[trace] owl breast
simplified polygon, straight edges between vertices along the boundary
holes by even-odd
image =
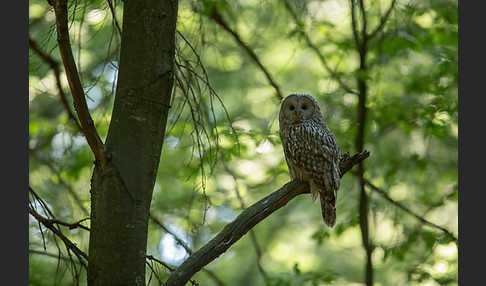
[[[308,119],[305,123],[289,125],[281,129],[281,134],[285,156],[290,170],[292,178],[296,178],[307,182],[311,175],[315,176],[317,174],[326,172],[337,167],[339,155],[339,149],[333,134],[327,127]]]

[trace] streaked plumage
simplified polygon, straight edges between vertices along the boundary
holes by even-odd
[[[337,191],[340,185],[339,162],[339,147],[333,133],[327,128],[325,124],[317,102],[312,96],[303,94],[291,94],[285,98],[282,102],[279,115],[280,135],[282,141],[285,156],[290,173],[291,179],[298,179],[308,182],[310,186],[313,199],[320,198],[323,220],[330,227],[334,226],[336,218],[336,205]]]

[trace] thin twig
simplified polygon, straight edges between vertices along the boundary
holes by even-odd
[[[283,99],[283,95],[278,85],[275,81],[270,73],[262,63],[254,51],[244,42],[236,31],[230,28],[228,24],[224,21],[222,15],[218,12],[216,8],[213,7],[210,16],[210,18],[220,26],[226,31],[231,34],[238,44],[247,52],[250,57],[257,65],[260,69],[265,75],[267,79],[271,86],[275,89],[277,97],[281,100]]]
[[[257,239],[254,229],[251,229],[249,232],[251,241],[256,253],[257,259],[257,267],[264,280],[266,281],[268,280],[268,276],[261,262],[262,256],[262,251]],[[232,170],[229,167],[226,163],[227,162],[223,162],[223,165],[225,169],[232,177],[235,183],[235,193],[242,209],[246,209],[246,205],[243,198],[240,193],[239,191],[236,173]]]
[[[192,255],[193,251],[186,243],[173,232],[169,230],[166,226],[151,213],[150,212],[149,216],[152,221],[157,225],[162,228],[165,232],[169,234],[175,239],[177,243],[183,247],[189,255]],[[217,285],[221,286],[225,286],[224,282],[212,271],[208,269],[204,268],[201,270],[204,271]]]
[[[55,227],[54,226],[55,222],[42,216],[29,206],[29,212],[33,217],[47,228],[51,230],[54,234],[62,240],[66,247],[66,249],[73,251],[74,253],[77,257],[82,266],[87,270],[87,265],[83,258],[87,261],[88,261],[88,256],[81,250]]]
[[[303,22],[299,20],[299,19],[296,13],[290,5],[287,0],[285,0],[284,3],[287,10],[291,15],[295,23],[299,28],[299,32],[303,37],[308,47],[315,53],[326,70],[330,74],[333,79],[337,81],[340,86],[348,93],[357,94],[357,92],[351,88],[343,81],[341,77],[336,70],[332,69],[328,63],[326,59],[319,49],[311,40],[308,34],[304,31]]]
[[[434,228],[441,231],[457,243],[458,241],[457,237],[450,231],[445,228],[427,220],[422,216],[413,211],[401,203],[394,200],[383,190],[379,188],[370,182],[369,180],[365,179],[365,183],[370,189],[371,190],[379,194],[389,202],[411,215],[424,224]]]
[[[355,9],[355,5],[354,1],[356,0],[349,0],[351,7],[350,5],[351,15],[351,21],[353,36],[355,42],[356,48],[359,48],[361,44],[360,43],[359,35],[358,33],[356,16]]]
[[[89,212],[83,204],[83,203],[78,195],[71,185],[66,182],[61,176],[60,171],[53,165],[51,161],[40,157],[36,152],[30,152],[30,153],[34,158],[47,166],[57,177],[60,184],[61,185],[67,190],[83,213],[88,216]]]
[[[384,27],[391,13],[394,8],[397,1],[396,0],[392,0],[392,2],[387,10],[384,15],[380,18],[380,22],[376,28],[368,35],[368,39],[373,39]]]
[[[73,112],[72,112],[61,84],[59,67],[59,63],[49,55],[40,49],[37,43],[33,39],[29,37],[29,48],[33,50],[40,58],[50,66],[54,73],[56,81],[56,85],[62,103],[67,113],[69,118],[82,133],[82,128]]]
[[[58,259],[60,259],[68,261],[72,261],[73,260],[68,257],[59,255],[60,254],[56,254],[43,251],[33,249],[29,249],[28,252],[34,254],[41,255]]]
[[[161,265],[167,269],[171,272],[175,271],[175,269],[171,266],[164,262],[158,259],[151,255],[147,255],[146,258],[150,260],[154,261]],[[190,283],[194,286],[199,286],[199,285],[196,281],[192,280],[189,280]]]
[[[114,8],[112,1],[113,0],[106,0],[106,1],[108,5],[114,22],[119,35],[120,36],[122,35],[122,31],[118,22],[116,16]]]

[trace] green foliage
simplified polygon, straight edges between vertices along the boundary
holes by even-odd
[[[278,133],[279,101],[263,73],[235,39],[210,19],[212,9],[216,9],[228,24],[255,53],[274,78],[284,94],[293,92],[310,93],[318,99],[326,121],[335,134],[343,152],[354,152],[357,129],[357,96],[346,92],[325,68],[314,51],[306,44],[304,36],[308,36],[345,84],[356,90],[356,80],[359,75],[367,80],[369,91],[367,102],[368,114],[365,148],[371,151],[371,157],[365,161],[365,177],[394,199],[428,220],[446,228],[457,236],[457,83],[457,2],[445,0],[399,1],[383,30],[370,42],[368,70],[358,75],[358,56],[352,36],[348,1],[289,1],[298,18],[297,24],[281,1],[180,1],[178,29],[191,44],[194,50],[178,35],[178,64],[190,65],[195,73],[190,81],[195,90],[189,99],[181,86],[176,86],[152,203],[151,212],[194,249],[199,249],[242,211],[241,199],[247,207],[290,180]],[[348,173],[343,179],[337,202],[337,224],[332,230],[324,226],[318,203],[312,203],[309,196],[298,197],[254,228],[262,253],[261,263],[269,277],[265,280],[258,270],[256,252],[248,234],[207,267],[228,285],[346,285],[363,283],[365,258],[358,221],[359,189],[355,177]],[[74,222],[88,216],[90,180],[94,158],[81,134],[68,118],[57,91],[53,73],[45,63],[31,51],[29,59],[29,161],[30,185],[49,205],[59,220]],[[450,237],[423,223],[370,191],[370,237],[375,248],[373,257],[376,285],[457,285],[457,247]],[[106,1],[69,1],[72,47],[88,99],[95,124],[103,140],[108,131],[115,94],[120,39]],[[30,36],[57,61],[61,62],[56,44],[55,21],[47,1],[30,0]],[[63,261],[64,272],[58,269],[56,258],[30,254],[30,282],[36,285],[72,285],[72,265]],[[171,264],[179,264],[184,256],[171,260],[167,242],[172,236],[150,222],[147,252]],[[367,6],[369,30],[378,25],[379,17],[390,1],[364,1]],[[43,251],[43,243],[38,224],[30,217],[30,249]],[[63,227],[63,232],[87,253],[88,233]],[[201,271],[192,278],[202,285],[215,285],[211,277]],[[58,254],[52,235],[46,235],[47,252]],[[118,23],[122,22],[122,1],[113,1]],[[154,264],[162,281],[168,278],[168,272],[162,266]],[[71,106],[69,87],[61,68],[61,80]],[[178,76],[189,76],[190,72],[182,68],[177,71]],[[198,111],[195,121],[189,103]],[[63,257],[68,254],[58,241]],[[159,285],[153,276],[150,284]],[[81,284],[86,283],[82,270]]]

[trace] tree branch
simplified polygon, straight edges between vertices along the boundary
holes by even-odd
[[[61,101],[67,113],[69,118],[82,133],[82,128],[73,112],[72,112],[61,84],[59,67],[59,63],[49,55],[40,49],[37,43],[33,39],[29,37],[29,48],[33,50],[42,60],[50,66],[54,73],[56,81],[56,86],[58,90]]]
[[[210,15],[208,16],[226,31],[231,34],[238,44],[247,52],[250,57],[257,65],[260,69],[265,75],[267,79],[271,86],[275,89],[277,97],[281,100],[283,99],[283,95],[279,87],[269,72],[261,62],[260,60],[253,50],[245,43],[243,41],[236,31],[230,28],[228,24],[224,21],[221,15],[217,10],[214,6]]]
[[[360,44],[359,34],[358,33],[356,15],[355,11],[356,9],[354,1],[356,0],[349,0],[351,7],[350,5],[351,13],[351,22],[352,26],[353,36],[355,42],[356,48],[359,48]]]
[[[368,34],[368,39],[370,39],[370,40],[376,36],[384,27],[391,13],[391,12],[394,8],[397,1],[396,0],[392,0],[392,2],[390,5],[390,6],[385,13],[380,19],[380,23],[378,25],[372,32]]]
[[[86,263],[88,259],[88,256],[82,251],[72,242],[57,229],[53,224],[57,223],[50,219],[45,218],[30,207],[29,208],[29,214],[30,214],[38,221],[43,224],[46,228],[50,229],[53,233],[61,239],[65,245],[67,249],[73,251],[74,253],[77,257],[82,266],[87,270],[87,265]],[[85,258],[86,262],[82,259]]]
[[[81,129],[86,138],[89,145],[95,157],[96,161],[100,163],[103,168],[106,164],[106,157],[104,145],[95,127],[88,108],[83,88],[79,78],[79,76],[72,52],[69,36],[68,19],[67,4],[67,0],[54,0],[48,2],[53,4],[56,20],[57,39],[59,48],[66,74],[73,98],[75,108],[79,118]]]
[[[161,265],[167,269],[171,272],[173,272],[175,269],[171,266],[164,262],[158,259],[151,255],[147,255],[146,258],[149,260],[154,261]],[[192,280],[189,280],[189,281],[193,286],[197,286],[199,285],[196,281]]]
[[[359,0],[358,5],[361,13],[362,23],[360,32],[357,28],[356,17],[356,8],[354,0],[350,0],[351,4],[352,28],[357,51],[359,55],[359,67],[355,74],[358,88],[358,97],[357,112],[358,128],[355,140],[355,147],[358,152],[363,151],[366,132],[367,110],[366,104],[368,89],[366,78],[366,73],[368,72],[367,65],[368,42],[367,33],[367,18],[363,0]],[[362,245],[366,253],[365,280],[367,286],[373,286],[373,265],[372,260],[373,246],[370,240],[369,229],[369,199],[365,188],[364,175],[365,169],[362,161],[358,167],[357,174],[358,174],[360,190],[359,205],[359,222],[361,234]],[[361,34],[361,41],[359,34]]]
[[[349,87],[346,83],[344,83],[338,73],[330,67],[326,59],[317,46],[313,44],[310,38],[307,34],[303,29],[302,25],[304,24],[299,20],[297,15],[288,2],[288,0],[285,0],[284,3],[287,10],[291,15],[296,25],[300,27],[300,33],[304,38],[307,45],[318,57],[320,61],[326,70],[331,76],[335,80],[336,80],[341,87],[348,93],[357,94],[358,92]]]
[[[34,254],[41,255],[53,258],[60,259],[67,261],[72,261],[72,259],[68,257],[64,256],[59,255],[61,254],[56,254],[42,251],[33,249],[29,249],[28,252]]]
[[[218,257],[237,241],[258,223],[285,205],[291,200],[298,195],[310,192],[308,184],[300,181],[291,181],[276,191],[272,193],[246,209],[232,222],[227,225],[211,240],[187,259],[174,271],[165,284],[166,286],[183,285],[197,272],[203,267]],[[369,156],[369,152],[365,151],[351,157],[344,155],[340,163],[341,176],[351,169],[353,165],[357,164]]]
[[[87,216],[89,216],[89,212],[83,204],[83,203],[78,195],[71,185],[68,183],[62,178],[60,170],[58,170],[50,160],[42,158],[42,157],[37,154],[37,152],[29,150],[29,155],[33,157],[40,162],[47,166],[50,170],[52,172],[56,175],[60,185],[62,185],[69,193],[83,213]]]
[[[114,23],[120,37],[122,34],[122,32],[119,24],[117,20],[116,15],[113,4],[112,0],[106,0],[107,3],[109,7],[113,20]]]
[[[369,180],[365,179],[365,183],[370,189],[371,190],[379,194],[385,199],[397,207],[411,215],[424,224],[434,228],[441,231],[449,237],[455,242],[457,243],[458,241],[457,237],[454,236],[454,234],[445,228],[427,220],[422,216],[409,209],[409,208],[405,206],[401,203],[394,200],[383,190],[379,188],[370,182]]]

